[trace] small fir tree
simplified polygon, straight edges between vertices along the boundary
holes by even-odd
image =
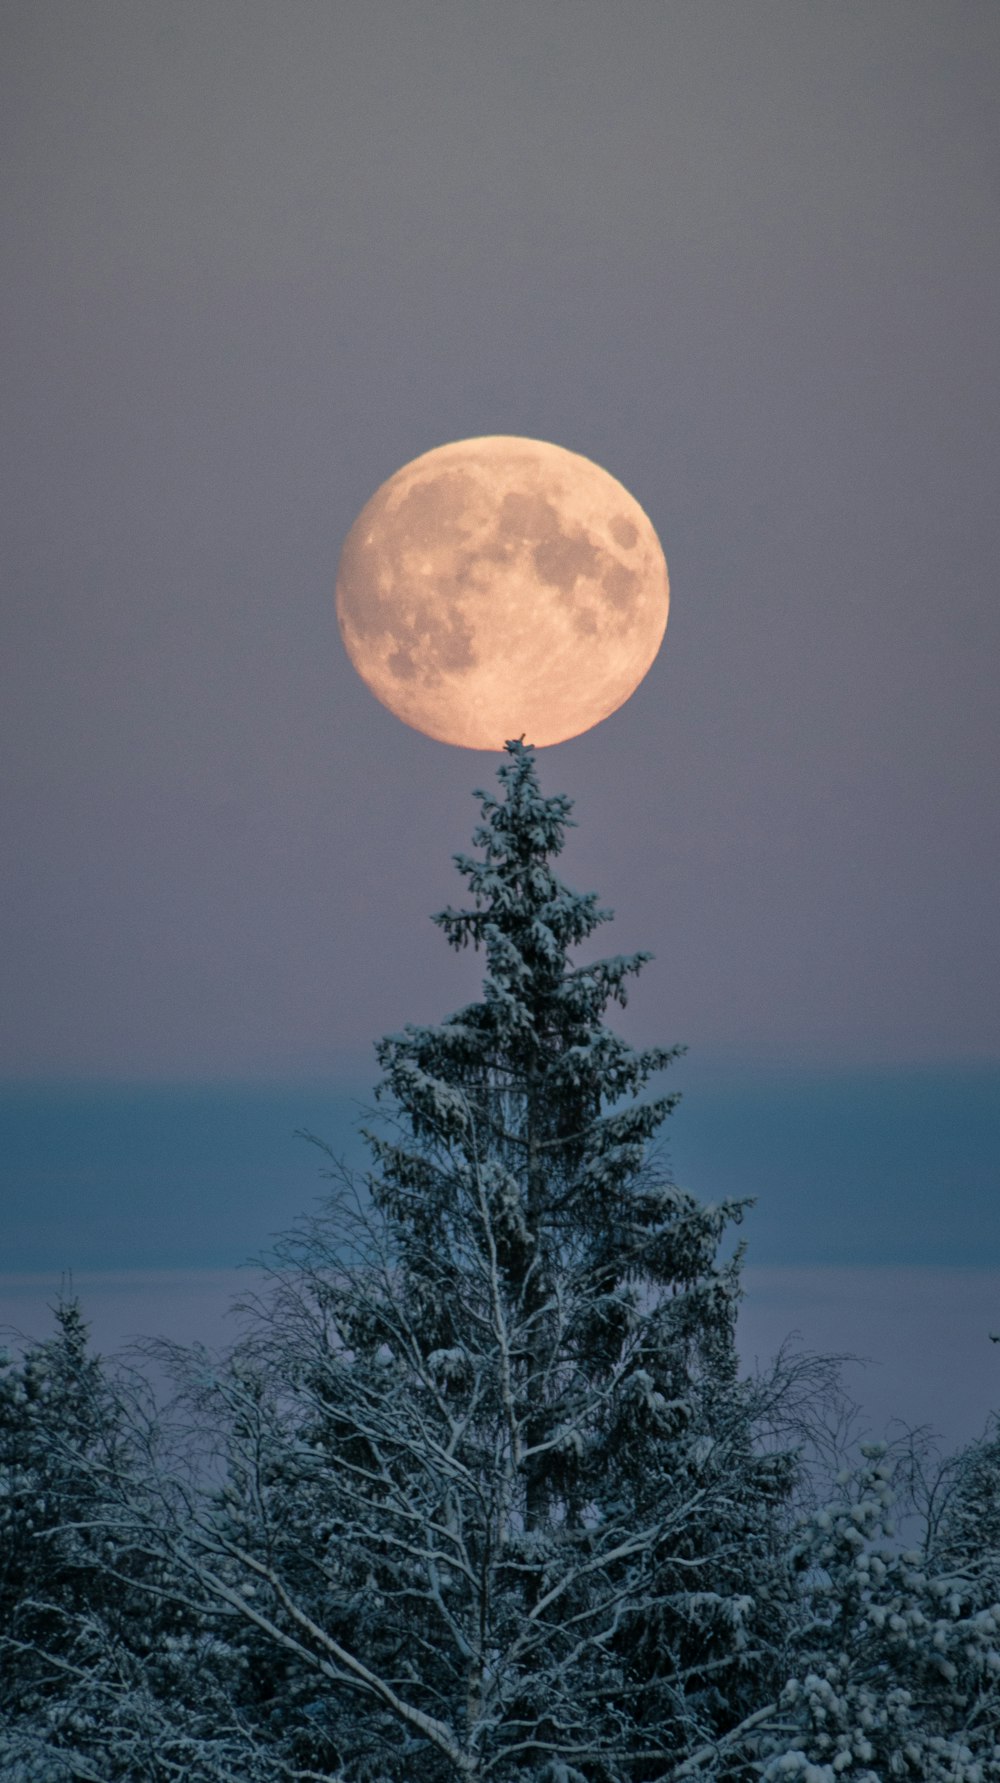
[[[93,1565],[93,1544],[76,1527],[94,1504],[86,1472],[78,1472],[71,1461],[76,1454],[91,1455],[105,1446],[112,1423],[98,1360],[88,1353],[87,1332],[77,1301],[67,1299],[56,1307],[56,1334],[44,1343],[31,1345],[20,1359],[5,1353],[0,1362],[0,1714],[16,1719],[41,1703],[60,1700],[63,1682],[58,1657],[71,1644],[67,1630],[88,1597]],[[48,1665],[38,1663],[38,1649],[50,1655]]]
[[[766,1783],[898,1783],[989,1783],[1000,1776],[1000,1547],[997,1524],[997,1443],[993,1435],[971,1445],[923,1481],[917,1456],[893,1454],[884,1443],[864,1443],[856,1466],[841,1470],[829,1500],[819,1503],[792,1536],[788,1552],[801,1580],[789,1633],[788,1678],[759,1728],[757,1771]],[[916,1546],[901,1542],[897,1514],[901,1507],[917,1527]],[[918,1491],[904,1477],[916,1470]]]
[[[0,1360],[0,1780],[4,1783],[252,1783],[274,1783],[274,1754],[240,1710],[239,1654],[225,1645],[224,1624],[203,1593],[191,1597],[188,1568],[172,1564],[169,1529],[183,1517],[183,1497],[157,1467],[157,1419],[145,1384],[120,1370],[113,1374],[91,1349],[78,1301],[65,1299],[56,1307],[56,1335]]]

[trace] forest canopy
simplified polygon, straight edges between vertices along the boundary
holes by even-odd
[[[0,1384],[0,1777],[38,1783],[66,1780],[220,1783],[327,1778],[346,1783],[679,1783],[688,1781],[985,1783],[1000,1775],[1000,1438],[995,1431],[936,1469],[911,1445],[866,1444],[848,1463],[824,1437],[835,1371],[821,1359],[784,1353],[766,1374],[741,1375],[735,1345],[745,1201],[704,1202],[674,1181],[655,1142],[676,1100],[661,1084],[679,1048],[633,1048],[606,1021],[650,956],[573,957],[611,914],[556,876],[571,802],[541,792],[533,750],[512,741],[459,872],[466,900],[435,918],[451,947],[478,949],[485,965],[481,998],[442,1021],[384,1037],[368,1171],[359,1180],[329,1158],[329,1198],[279,1242],[265,1293],[244,1303],[241,1338],[224,1354],[150,1346],[173,1391],[154,1392],[150,1370],[94,1357],[80,1306],[61,1304],[54,1335],[6,1359]]]

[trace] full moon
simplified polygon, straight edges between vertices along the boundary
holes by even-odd
[[[577,736],[609,716],[631,696],[657,654],[668,621],[668,570],[656,532],[642,508],[617,480],[589,459],[551,443],[513,436],[487,436],[440,445],[403,466],[376,491],[357,517],[343,545],[336,585],[337,615],[345,647],[360,676],[379,700],[407,724],[441,742],[493,751],[515,736],[541,748]]]

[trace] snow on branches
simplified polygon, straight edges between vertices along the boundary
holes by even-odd
[[[483,998],[446,1019],[383,1038],[369,1173],[358,1183],[334,1169],[338,1193],[276,1246],[269,1293],[245,1307],[245,1334],[226,1359],[161,1351],[177,1382],[170,1408],[105,1383],[84,1360],[75,1326],[44,1365],[72,1412],[37,1438],[26,1373],[0,1392],[7,1503],[42,1505],[52,1566],[42,1579],[20,1522],[7,1575],[32,1593],[4,1638],[19,1686],[3,1700],[0,1778],[334,1780],[344,1783],[734,1783],[912,1778],[915,1783],[983,1783],[998,1774],[997,1514],[987,1515],[996,1456],[985,1450],[952,1479],[924,1553],[902,1551],[889,1532],[890,1470],[876,1451],[799,1525],[792,1512],[800,1460],[780,1435],[788,1374],[766,1388],[739,1378],[734,1345],[740,1257],[721,1250],[747,1203],[703,1204],[658,1167],[652,1143],[677,1098],[647,1090],[680,1049],[632,1047],[603,1020],[650,957],[642,952],[577,966],[571,954],[610,914],[555,877],[571,803],[541,793],[531,749],[508,743],[497,796],[482,794],[475,855],[455,857],[471,901],[436,918],[449,944],[483,952]],[[975,1547],[980,1529],[992,1529],[992,1564]]]

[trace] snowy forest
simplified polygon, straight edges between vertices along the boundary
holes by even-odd
[[[224,1355],[150,1342],[138,1360],[106,1362],[90,1351],[84,1307],[61,1303],[54,1334],[6,1357],[0,1375],[0,1777],[20,1783],[274,1783],[323,1778],[345,1783],[981,1783],[1000,1778],[1000,1430],[940,1463],[916,1441],[854,1444],[842,1436],[836,1360],[785,1350],[767,1370],[742,1374],[735,1349],[745,1202],[706,1203],[673,1181],[658,1141],[676,1098],[653,1091],[679,1049],[634,1049],[604,1021],[650,957],[641,953],[574,965],[574,953],[611,914],[555,875],[572,806],[541,791],[532,749],[510,743],[468,856],[455,857],[466,896],[435,918],[451,947],[479,949],[486,965],[481,999],[434,1026],[411,1026],[382,1040],[367,1173],[359,1180],[327,1155],[329,1196],[277,1244],[264,1288],[243,1304],[239,1338]]]

